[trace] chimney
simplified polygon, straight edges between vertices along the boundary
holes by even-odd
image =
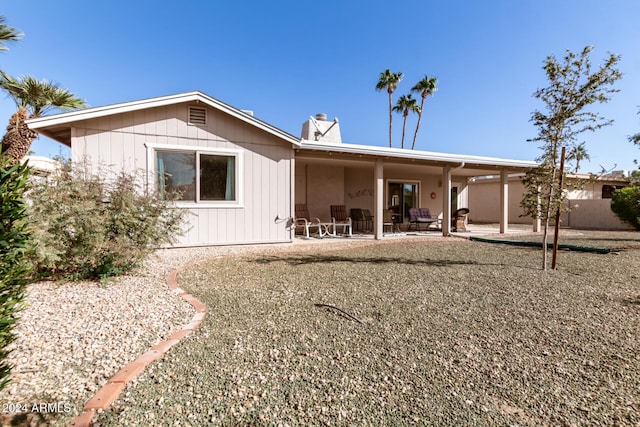
[[[334,121],[328,121],[326,113],[319,113],[314,117],[310,117],[302,126],[301,139],[326,143],[342,143],[338,119],[337,117],[332,120]]]

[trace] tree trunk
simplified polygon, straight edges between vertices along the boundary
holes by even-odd
[[[543,234],[543,240],[542,244],[543,256],[542,268],[545,272],[547,269],[547,261],[548,255],[547,251],[548,233],[549,223],[549,219],[547,218],[545,222]]]
[[[407,115],[405,115],[404,118],[403,123],[402,140],[401,144],[401,148],[404,149],[404,145],[405,135],[406,125]]]
[[[30,129],[25,122],[27,118],[27,110],[19,107],[18,111],[11,116],[7,130],[2,139],[2,154],[9,159],[9,164],[13,165],[19,162],[29,151],[32,142],[39,134],[35,131]]]
[[[393,109],[392,100],[392,92],[388,92],[389,98],[389,145],[391,149],[392,147],[392,113]]]
[[[421,119],[424,105],[425,97],[422,97],[422,100],[419,113],[418,114],[418,118],[416,126],[416,129],[414,134],[412,146],[412,151],[413,149],[414,151],[417,138],[418,131],[421,123]]]

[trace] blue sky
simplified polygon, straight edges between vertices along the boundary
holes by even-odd
[[[635,169],[633,159],[640,158],[640,150],[627,141],[627,136],[640,131],[640,25],[640,2],[636,0],[548,0],[354,1],[209,1],[171,2],[110,0],[93,2],[64,0],[4,3],[0,13],[26,36],[0,56],[0,68],[13,75],[27,74],[56,81],[95,106],[198,90],[239,108],[253,110],[257,117],[299,137],[302,123],[317,112],[339,117],[344,142],[381,146],[388,145],[388,107],[386,94],[374,91],[380,72],[387,68],[405,73],[393,100],[405,93],[426,74],[439,78],[439,92],[427,100],[416,149],[530,160],[541,154],[537,144],[526,141],[537,134],[530,121],[532,111],[543,106],[531,94],[547,82],[541,65],[548,54],[562,58],[566,48],[577,52],[587,45],[595,45],[592,62],[596,65],[610,52],[623,56],[619,67],[624,74],[612,101],[596,110],[616,122],[612,126],[584,136],[591,158],[580,170],[598,172],[601,165],[608,169]],[[41,137],[32,147],[38,155],[59,155],[62,146]],[[11,99],[0,98],[0,117],[8,118],[15,109]],[[394,114],[394,146],[399,147],[402,117]],[[408,142],[414,130],[416,118],[410,116],[407,127]]]

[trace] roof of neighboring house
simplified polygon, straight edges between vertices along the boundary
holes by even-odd
[[[57,141],[69,146],[71,141],[70,129],[74,122],[157,107],[181,103],[198,101],[212,108],[216,109],[278,137],[296,146],[300,146],[300,139],[282,130],[252,116],[248,113],[198,91],[184,93],[141,100],[85,109],[26,120],[29,127]]]
[[[40,175],[49,175],[56,171],[56,170],[60,168],[60,162],[56,160],[47,157],[41,156],[27,155],[22,160],[23,163],[27,161],[33,172]]]

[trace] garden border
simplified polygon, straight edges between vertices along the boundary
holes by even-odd
[[[196,312],[190,322],[174,333],[168,338],[152,347],[133,361],[124,366],[115,374],[107,382],[84,406],[82,412],[71,421],[70,426],[75,427],[86,427],[90,426],[97,411],[106,409],[116,400],[127,385],[152,362],[160,358],[174,345],[178,343],[200,326],[206,316],[207,308],[202,302],[179,287],[177,276],[180,272],[203,260],[199,260],[175,269],[166,277],[166,284],[172,292],[194,307]]]

